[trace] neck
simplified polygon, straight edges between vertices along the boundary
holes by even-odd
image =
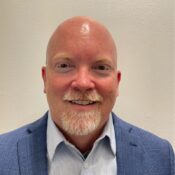
[[[68,141],[77,147],[81,153],[84,153],[91,150],[95,141],[99,138],[101,134],[103,129],[99,130],[95,132],[88,135],[82,136],[68,135],[68,134],[63,132],[64,135]]]

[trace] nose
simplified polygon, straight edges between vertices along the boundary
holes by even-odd
[[[92,77],[88,69],[84,68],[80,68],[82,69],[78,70],[75,78],[72,82],[72,88],[76,90],[83,91],[83,92],[86,91],[94,89],[95,85],[93,79],[92,81]]]

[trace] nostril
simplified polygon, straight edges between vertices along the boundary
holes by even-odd
[[[94,82],[89,79],[85,78],[83,79],[77,79],[72,82],[72,88],[79,90],[82,90],[80,91],[85,90],[90,90],[94,88],[95,87]]]

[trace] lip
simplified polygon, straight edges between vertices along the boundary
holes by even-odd
[[[70,103],[81,105],[88,105],[96,103],[94,101],[84,100],[73,100],[69,102],[72,102]]]
[[[67,101],[67,102],[71,108],[79,111],[85,111],[97,109],[97,107],[99,104],[99,102],[91,103],[93,104],[84,105],[76,104],[69,101]]]

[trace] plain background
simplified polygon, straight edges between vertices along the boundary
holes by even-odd
[[[122,72],[122,79],[120,87],[120,96],[117,100],[114,110],[120,117],[135,125],[154,133],[159,136],[169,140],[175,147],[175,103],[174,105],[175,94],[174,85],[175,87],[174,58],[174,18],[173,9],[174,7],[173,0],[107,0],[78,0],[74,1],[70,0],[0,0],[0,114],[0,133],[7,132],[32,121],[40,117],[48,109],[43,89],[43,83],[41,77],[41,67],[45,62],[45,52],[48,40],[51,34],[55,29],[57,25],[65,19],[74,16],[83,15],[92,17],[100,21],[109,28],[117,43],[118,49],[118,60],[119,68]]]

